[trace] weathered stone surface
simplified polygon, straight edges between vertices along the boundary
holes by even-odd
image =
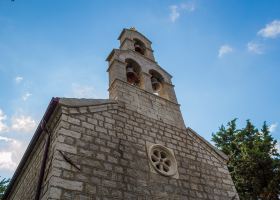
[[[95,119],[98,121],[106,120],[105,115],[111,115],[112,129],[120,133],[121,137],[115,136],[110,136],[108,132],[103,132],[105,124],[98,123],[95,128],[96,134],[89,134],[84,128],[84,132],[80,132],[81,137],[71,137],[75,140],[74,144],[84,144],[79,146],[70,147],[78,151],[69,151],[68,147],[58,142],[56,143],[63,146],[57,149],[64,149],[65,152],[81,170],[76,169],[67,162],[63,161],[62,158],[53,162],[53,168],[57,167],[63,172],[58,180],[59,184],[50,186],[56,187],[62,190],[60,199],[66,199],[69,195],[74,197],[81,195],[88,197],[100,198],[107,195],[108,199],[112,199],[114,194],[120,199],[134,199],[142,197],[148,198],[153,197],[188,199],[231,199],[236,193],[235,189],[226,167],[226,161],[216,151],[203,141],[190,129],[179,128],[131,111],[131,110],[120,107],[115,110],[110,110],[99,112],[96,114],[87,115],[85,121],[93,121],[89,118]],[[150,171],[146,150],[146,141],[157,142],[171,148],[174,152],[178,165],[179,179],[168,178]],[[69,185],[61,186],[62,180],[70,181]],[[62,135],[65,130],[57,132],[57,136]],[[75,114],[70,118],[79,118],[79,114]],[[82,140],[82,135],[87,135],[87,140]],[[132,125],[126,126],[129,121]],[[57,165],[56,162],[61,162],[61,165]],[[78,184],[71,185],[72,181]],[[122,113],[121,119],[118,113]],[[134,117],[131,121],[131,113]],[[68,174],[70,169],[72,175]],[[88,150],[83,148],[88,146]],[[86,113],[80,113],[81,116]],[[140,134],[131,134],[136,132]],[[88,190],[93,187],[92,191]],[[98,119],[94,118],[98,115]]]

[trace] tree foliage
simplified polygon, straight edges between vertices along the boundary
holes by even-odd
[[[269,128],[265,121],[260,131],[248,120],[245,127],[241,129],[237,129],[236,124],[236,118],[228,123],[226,127],[222,125],[216,133],[212,135],[212,140],[219,149],[229,156],[228,167],[241,200],[276,200],[280,199],[280,157],[276,147],[276,142],[269,132]]]
[[[4,178],[0,180],[0,198],[1,200],[4,193],[7,188],[8,183],[9,185],[10,179],[9,179]]]

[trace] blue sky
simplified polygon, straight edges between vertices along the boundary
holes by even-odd
[[[280,11],[280,2],[276,0],[267,1],[219,0],[212,1],[192,0],[172,1],[152,0],[135,1],[47,0],[14,0],[0,0],[0,7],[0,176],[8,177],[12,175],[50,100],[54,96],[65,97],[107,98],[108,79],[106,58],[112,49],[119,46],[117,38],[123,28],[135,27],[152,41],[156,60],[165,69],[172,74],[176,92],[186,124],[210,141],[212,132],[217,131],[219,126],[236,117],[240,126],[244,126],[245,120],[250,119],[259,128],[265,120],[269,124],[274,137],[280,141],[279,129],[280,117]]]

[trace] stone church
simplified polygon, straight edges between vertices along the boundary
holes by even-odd
[[[120,45],[119,49],[113,49],[107,58],[109,79],[109,99],[91,99],[53,98],[50,103],[12,179],[4,196],[4,200],[106,200],[112,199],[151,200],[157,199],[172,200],[200,200],[204,199],[227,200],[235,200],[239,198],[227,167],[228,157],[214,147],[190,128],[185,126],[172,82],[172,76],[160,66],[155,60],[150,40],[133,28],[122,30],[119,37]]]

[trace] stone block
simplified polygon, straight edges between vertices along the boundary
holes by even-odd
[[[84,190],[83,189],[83,183],[79,181],[69,180],[63,179],[59,177],[52,177],[51,180],[52,186],[61,188],[69,190],[80,191]]]

